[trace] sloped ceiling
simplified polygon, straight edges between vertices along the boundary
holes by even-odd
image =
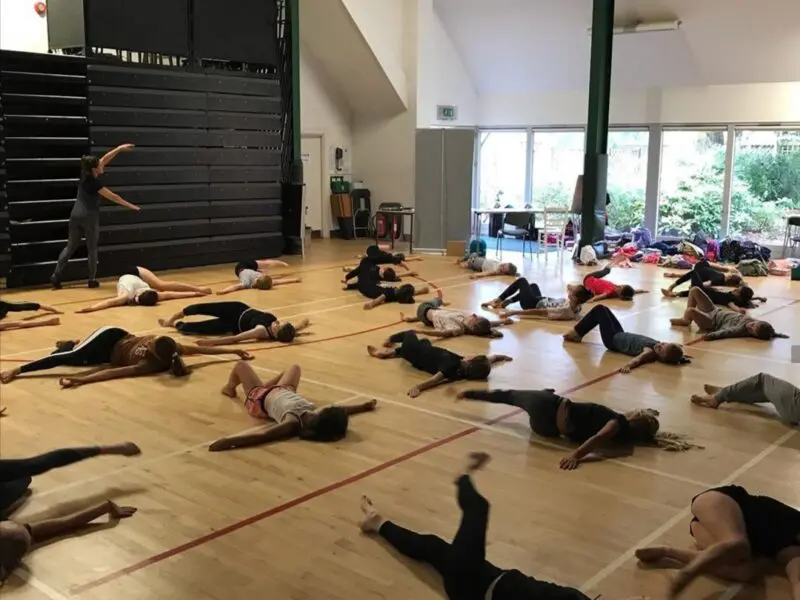
[[[680,31],[614,36],[613,85],[621,89],[800,81],[800,0],[616,0],[616,25],[679,19],[683,23]],[[435,0],[435,8],[463,58],[480,93],[520,94],[585,89],[588,83],[590,51],[591,0]]]

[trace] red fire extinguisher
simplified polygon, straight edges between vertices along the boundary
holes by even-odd
[[[385,238],[387,233],[386,224],[386,218],[383,213],[379,213],[376,217],[376,236],[379,238]]]

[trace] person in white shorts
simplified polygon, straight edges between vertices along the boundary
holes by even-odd
[[[99,302],[91,306],[75,311],[79,313],[89,313],[126,305],[154,306],[159,302],[178,299],[184,299],[209,295],[213,291],[209,288],[203,288],[189,284],[162,280],[147,268],[138,266],[127,269],[118,279],[116,297]]]
[[[239,385],[243,387],[245,394],[244,407],[253,418],[271,420],[275,423],[261,432],[220,439],[209,447],[209,451],[221,451],[264,444],[296,437],[308,440],[326,442],[336,441],[344,437],[348,428],[349,416],[375,410],[376,400],[354,405],[318,407],[297,393],[302,371],[298,365],[293,365],[269,381],[262,381],[253,368],[244,361],[240,361],[234,367],[221,393],[235,399]]]

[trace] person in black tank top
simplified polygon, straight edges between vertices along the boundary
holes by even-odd
[[[679,549],[665,546],[642,548],[636,551],[636,556],[643,564],[669,566],[680,569],[670,584],[669,597],[676,598],[698,576],[704,574],[744,583],[749,581],[757,574],[756,561],[760,559],[771,559],[782,565],[789,579],[796,600],[800,589],[800,511],[770,497],[753,495],[740,486],[729,485],[706,490],[693,498],[691,505],[693,516],[689,529],[700,551]]]
[[[190,305],[166,319],[160,319],[158,323],[164,327],[174,327],[179,331],[187,335],[226,336],[212,339],[198,341],[198,346],[220,346],[252,341],[275,341],[283,343],[291,343],[295,338],[297,333],[309,327],[311,321],[304,319],[296,325],[288,322],[281,322],[271,313],[253,308],[242,302],[217,302]],[[214,317],[213,318],[197,322],[185,322],[180,320],[188,316],[202,316]]]
[[[472,474],[483,467],[490,458],[486,453],[472,453],[463,472],[456,480],[457,498],[462,514],[459,529],[450,544],[436,535],[416,533],[382,517],[368,497],[362,497],[361,509],[364,514],[360,527],[363,532],[381,537],[400,553],[416,561],[429,564],[442,577],[444,590],[450,600],[584,600],[591,600],[577,589],[538,580],[519,571],[501,569],[486,559],[486,538],[490,504],[475,488],[471,478]]]
[[[531,429],[540,436],[550,438],[563,437],[579,446],[574,452],[560,461],[560,468],[568,470],[574,469],[590,457],[609,458],[632,454],[634,445],[654,445],[669,451],[685,451],[698,446],[691,443],[682,435],[660,431],[659,412],[652,409],[640,409],[621,414],[603,405],[590,402],[576,402],[556,394],[552,389],[539,390],[468,390],[458,393],[458,398],[510,405],[523,409],[529,416]]]

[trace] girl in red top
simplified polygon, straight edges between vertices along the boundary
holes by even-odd
[[[636,289],[629,285],[617,285],[603,278],[611,272],[611,267],[616,265],[618,261],[615,259],[608,263],[603,269],[591,273],[586,276],[583,281],[583,286],[591,292],[594,296],[587,302],[591,303],[606,299],[618,298],[624,300],[632,300],[634,295],[648,293],[646,290]]]

